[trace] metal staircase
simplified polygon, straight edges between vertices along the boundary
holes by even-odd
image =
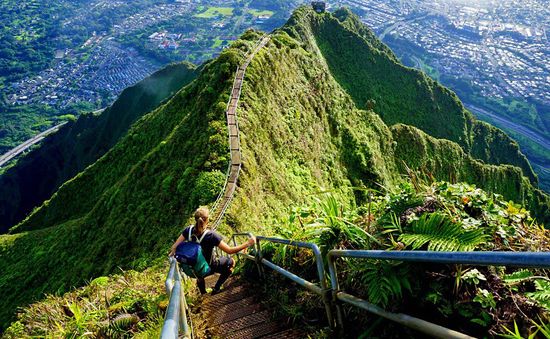
[[[253,287],[245,282],[234,277],[226,282],[224,290],[216,295],[208,295],[203,299],[198,308],[201,314],[207,321],[206,336],[210,336],[220,338],[236,339],[241,338],[302,338],[304,333],[296,329],[287,329],[279,319],[275,318],[273,311],[263,306],[255,293]],[[207,286],[213,286],[217,280],[217,275],[206,278],[206,282]]]
[[[246,70],[255,55],[260,49],[266,45],[270,38],[269,35],[265,35],[256,43],[251,52],[246,58],[244,63],[237,68],[231,92],[230,98],[227,105],[226,114],[229,141],[230,161],[226,175],[226,179],[223,187],[212,207],[211,228],[215,231],[223,219],[225,212],[229,206],[233,198],[242,164],[242,152],[241,154],[237,109]]]
[[[439,252],[413,251],[369,251],[357,250],[351,251],[331,250],[324,259],[315,244],[271,237],[258,236],[253,255],[246,253],[238,253],[238,257],[255,262],[261,277],[266,267],[280,274],[319,297],[319,302],[324,304],[326,311],[326,323],[333,331],[335,337],[342,336],[345,323],[343,315],[343,307],[357,307],[430,336],[442,338],[472,338],[467,335],[425,320],[399,313],[392,313],[355,296],[351,295],[340,289],[335,263],[338,258],[376,259],[455,264],[550,268],[550,254],[539,252]],[[303,331],[282,326],[281,322],[274,318],[273,312],[260,303],[254,292],[246,283],[233,278],[226,282],[224,290],[218,294],[205,296],[196,309],[190,309],[186,302],[185,291],[182,284],[187,278],[181,274],[175,259],[171,258],[171,264],[166,283],[166,289],[170,299],[161,336],[162,339],[175,338],[196,338],[189,320],[189,312],[200,313],[207,323],[206,332],[201,337],[236,338],[302,338],[308,336]],[[234,195],[242,163],[237,114],[237,109],[246,69],[255,55],[270,40],[267,34],[259,40],[246,58],[244,63],[237,68],[226,112],[231,159],[227,172],[225,184],[212,208],[212,229],[216,229],[221,222]],[[313,251],[318,277],[318,282],[308,281],[262,257],[262,244],[267,242],[302,248]],[[210,276],[205,280],[210,287],[216,281],[217,276]],[[236,237],[253,236],[249,233],[233,234],[233,242],[236,243]],[[328,267],[329,274],[324,270]]]

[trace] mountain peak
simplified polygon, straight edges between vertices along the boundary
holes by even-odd
[[[528,206],[540,220],[549,222],[549,197],[535,188],[536,177],[514,142],[498,129],[478,122],[464,108],[454,93],[417,71],[401,65],[387,47],[347,9],[318,14],[305,5],[296,10],[285,26],[272,33],[270,42],[256,54],[247,68],[238,109],[243,165],[235,197],[226,217],[226,229],[253,230],[274,220],[282,220],[290,205],[307,202],[318,191],[335,190],[343,201],[358,205],[367,200],[366,189],[391,190],[415,173],[437,180],[467,182]],[[18,226],[0,250],[0,271],[6,272],[0,282],[0,299],[6,304],[0,313],[0,321],[5,324],[13,317],[16,308],[38,299],[45,292],[63,291],[88,279],[124,268],[144,267],[162,257],[173,238],[197,206],[211,204],[222,187],[230,157],[225,116],[235,70],[263,33],[248,31],[217,58],[205,64],[196,79],[137,121],[105,155],[59,188],[56,193]],[[28,283],[19,284],[23,273]],[[75,267],[79,268],[75,274],[66,274]]]

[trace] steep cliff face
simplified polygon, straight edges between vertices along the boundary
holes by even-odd
[[[0,236],[0,286],[5,289],[1,292],[0,326],[4,327],[15,314],[16,307],[37,300],[45,293],[63,292],[91,278],[113,272],[119,267],[145,267],[149,263],[165,255],[166,246],[177,232],[178,228],[196,205],[212,202],[223,182],[223,174],[218,170],[226,167],[228,158],[224,119],[224,111],[234,70],[244,52],[236,48],[225,52],[215,61],[204,66],[196,80],[179,90],[170,100],[139,119],[117,144],[96,162],[62,185],[52,197],[38,208],[25,220],[11,231],[13,235]],[[246,42],[241,42],[242,48],[246,52]]]
[[[421,72],[404,66],[399,63],[391,51],[377,39],[371,31],[350,11],[346,9],[337,10],[334,14],[318,15],[304,9],[289,20],[294,23],[285,29],[297,40],[310,44],[314,43],[321,53],[334,77],[348,93],[358,107],[364,109],[370,106],[389,125],[400,123],[412,125],[435,137],[447,139],[458,143],[466,152],[479,159],[491,164],[509,164],[520,167],[525,175],[536,185],[537,178],[526,158],[520,151],[517,143],[500,130],[485,123],[476,120],[470,112],[466,110],[456,95]],[[313,36],[315,41],[303,39],[307,36]]]
[[[46,200],[66,181],[70,179],[101,157],[124,135],[136,120],[159,105],[163,101],[167,99],[182,87],[195,78],[197,72],[195,66],[186,63],[170,65],[122,92],[119,98],[99,115],[87,114],[80,116],[77,121],[65,126],[59,131],[42,142],[41,146],[19,160],[16,165],[0,176],[0,234],[7,232],[8,228],[22,221],[34,207],[37,207]]]
[[[509,165],[489,165],[475,159],[471,151],[471,118],[450,93],[416,72],[400,66],[387,48],[357,22],[342,21],[330,14],[319,14],[301,7],[282,29],[274,32],[269,43],[253,59],[244,78],[239,114],[244,164],[236,197],[226,218],[227,225],[241,229],[256,229],[285,214],[290,203],[306,202],[318,191],[336,189],[341,198],[351,202],[362,202],[365,188],[390,189],[404,179],[405,167],[429,172],[441,179],[464,180],[506,195],[518,202],[532,203],[537,211],[548,207],[548,197],[537,193],[522,169]],[[222,185],[229,156],[224,113],[235,69],[261,34],[252,31],[246,33],[215,60],[205,65],[196,79],[155,110],[141,118],[115,146],[91,166],[61,186],[53,196],[6,236],[0,236],[0,271],[5,272],[0,278],[0,322],[6,324],[13,316],[14,308],[40,298],[42,292],[63,291],[88,279],[113,272],[118,267],[142,268],[164,256],[172,239],[196,205],[212,203]],[[410,107],[415,96],[419,99],[419,111],[452,121],[457,130],[452,129],[423,117],[412,116]],[[364,59],[377,61],[369,67],[385,67],[385,72],[370,70],[366,80],[352,72],[347,78],[341,74],[347,68],[361,73]],[[356,93],[350,77],[357,77],[357,86],[362,88],[376,84],[377,91],[363,97]],[[434,137],[408,125],[387,126],[394,123],[427,124]],[[392,91],[399,87],[405,104]],[[355,55],[349,55],[342,48],[353,48]],[[335,44],[354,40],[354,46]],[[376,93],[376,104],[366,102]],[[340,38],[330,43],[331,36]]]

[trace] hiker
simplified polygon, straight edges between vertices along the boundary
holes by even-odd
[[[222,236],[214,230],[207,230],[208,223],[209,211],[206,207],[201,207],[196,210],[194,215],[195,221],[195,225],[191,225],[185,228],[171,248],[168,256],[175,256],[178,245],[185,241],[191,241],[200,242],[200,247],[205,260],[209,264],[210,270],[205,276],[201,277],[197,276],[197,284],[201,294],[205,294],[206,292],[204,277],[218,272],[220,275],[212,291],[213,294],[219,292],[224,282],[228,279],[232,272],[235,265],[235,260],[229,257],[212,258],[214,247],[218,247],[227,254],[235,254],[242,250],[254,245],[256,241],[255,237],[249,238],[247,242],[238,246],[232,247],[222,240]]]

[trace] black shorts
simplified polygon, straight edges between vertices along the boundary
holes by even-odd
[[[234,264],[234,259],[233,259],[229,257],[223,257],[219,258],[213,259],[210,265],[211,270],[210,274],[218,273],[222,274],[226,273],[231,273],[231,270]]]

